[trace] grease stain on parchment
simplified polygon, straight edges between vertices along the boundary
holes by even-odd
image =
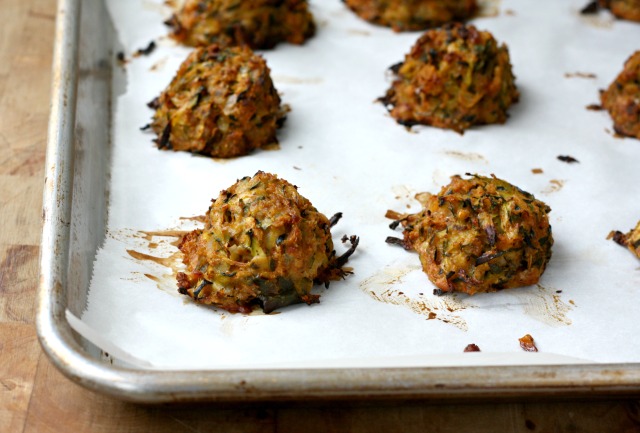
[[[582,21],[586,24],[593,27],[603,29],[608,29],[612,28],[615,20],[612,14],[604,11],[594,14],[582,14],[578,11],[576,11],[577,14]]]
[[[132,271],[129,277],[125,277],[122,279],[138,282],[148,280],[153,281],[159,290],[178,296],[176,279],[177,273],[184,269],[182,262],[182,255],[177,248],[185,234],[192,230],[185,230],[180,227],[172,229],[150,231],[138,230],[126,230],[108,231],[109,236],[124,243],[126,247],[125,251],[129,258],[138,263],[145,265],[145,271]],[[180,218],[187,224],[192,225],[191,220],[199,221],[200,216],[190,218]]]
[[[482,155],[478,153],[468,152],[463,152],[451,150],[446,151],[441,152],[448,156],[466,161],[473,162],[480,162],[485,164],[489,164],[488,163],[487,159]]]
[[[413,265],[395,268],[388,266],[362,282],[359,287],[373,299],[383,303],[405,307],[417,314],[424,316],[426,320],[438,320],[452,325],[464,331],[468,330],[467,322],[457,313],[468,308],[475,308],[475,305],[464,303],[457,299],[456,295],[449,295],[440,297],[421,294],[414,296],[410,296],[398,289],[392,288],[395,284],[400,283],[409,273],[421,270],[420,266]]]
[[[324,81],[322,77],[316,77],[302,78],[290,76],[280,75],[276,75],[272,78],[275,83],[292,84],[320,84]]]
[[[550,183],[543,191],[542,189],[542,194],[548,195],[552,193],[560,191],[564,186],[566,182],[567,181],[563,180],[552,179],[548,182]]]
[[[501,0],[478,0],[478,12],[477,17],[496,17],[500,15],[500,10]]]
[[[549,289],[537,283],[537,290],[533,290],[519,291],[516,289],[510,292],[513,295],[519,300],[525,314],[552,327],[566,326],[571,325],[572,321],[567,317],[568,313],[575,308],[575,303],[570,300],[568,305],[561,299],[561,295],[554,289]]]

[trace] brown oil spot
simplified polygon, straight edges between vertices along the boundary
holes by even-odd
[[[597,78],[596,74],[592,73],[576,72],[572,72],[574,73],[566,73],[564,74],[565,78],[576,78],[593,79]]]
[[[129,249],[126,249],[127,253],[133,258],[140,261],[148,261],[153,262],[166,267],[171,268],[175,262],[176,257],[180,257],[181,253],[177,252],[168,257],[160,257],[154,256],[144,253]]]
[[[592,111],[601,111],[605,109],[599,104],[594,103],[586,106],[586,109]]]
[[[370,36],[371,34],[370,32],[366,30],[354,29],[348,29],[347,32],[348,34],[360,36]]]
[[[151,71],[156,71],[163,68],[167,62],[168,61],[168,57],[163,57],[152,65],[149,69]]]
[[[277,83],[290,84],[295,84],[299,85],[304,84],[321,84],[324,78],[320,77],[300,78],[296,77],[280,75],[275,75],[272,80]]]
[[[476,17],[495,17],[499,16],[500,12],[500,8],[501,0],[478,0],[479,11]]]
[[[181,217],[178,219],[182,220],[189,221],[194,221],[204,223],[206,220],[206,215],[197,215],[199,216],[185,217]]]
[[[409,273],[422,270],[419,266],[406,266],[398,268],[387,267],[362,282],[359,288],[375,300],[383,303],[405,307],[417,314],[425,316],[427,320],[437,320],[451,324],[464,331],[468,331],[468,326],[465,320],[456,313],[468,308],[473,308],[477,306],[460,302],[455,295],[447,296],[408,296],[404,292],[394,289],[393,286],[402,282]]]
[[[483,155],[477,153],[469,152],[464,152],[449,150],[442,153],[448,156],[466,161],[470,161],[481,162],[487,165],[488,161]]]
[[[576,13],[580,19],[586,24],[596,28],[605,29],[609,29],[613,27],[614,20],[613,16],[609,13],[590,14],[586,15],[585,14],[581,14],[579,10],[576,10]]]
[[[544,171],[540,168],[535,168],[531,169],[531,171],[533,174],[542,174],[543,172]]]
[[[515,11],[514,11],[511,9],[506,9],[504,12],[505,15],[508,16],[514,16],[516,15]]]
[[[546,288],[537,283],[537,290],[528,290],[514,291],[510,292],[522,302],[523,310],[525,314],[539,321],[555,327],[571,325],[572,321],[566,316],[574,307],[562,301],[561,295],[556,293],[558,291],[554,288]]]
[[[544,194],[549,194],[557,192],[561,190],[564,186],[566,181],[562,180],[553,179],[549,181],[550,185],[541,192]]]

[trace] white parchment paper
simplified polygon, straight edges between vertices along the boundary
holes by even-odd
[[[522,100],[511,108],[507,124],[473,128],[464,134],[421,126],[409,132],[394,122],[375,98],[384,94],[392,79],[385,69],[402,59],[420,33],[399,34],[361,21],[338,0],[311,0],[311,8],[318,25],[317,35],[302,47],[285,44],[264,53],[276,86],[292,110],[279,136],[282,148],[226,161],[157,150],[151,141],[154,136],[138,129],[149,122],[153,112],[144,105],[162,91],[190,50],[168,41],[163,21],[171,12],[158,0],[108,0],[109,10],[127,57],[155,39],[159,46],[151,55],[132,58],[125,64],[126,88],[115,103],[108,234],[97,256],[87,307],[81,318],[83,332],[142,361],[140,368],[199,369],[305,367],[462,365],[640,361],[638,306],[640,302],[640,262],[627,251],[605,238],[611,229],[629,230],[640,217],[640,140],[614,138],[609,114],[585,109],[616,76],[628,56],[640,47],[640,25],[616,20],[606,11],[588,18],[577,13],[586,0],[502,1],[486,6],[498,13],[471,21],[508,45]],[[349,263],[355,274],[318,291],[322,296],[320,304],[290,306],[275,314],[236,315],[196,305],[177,293],[173,274],[179,259],[172,230],[189,230],[200,223],[183,218],[204,214],[212,198],[241,177],[259,170],[270,171],[298,186],[301,193],[326,215],[341,211],[345,216],[333,230],[338,254],[345,248],[338,240],[345,234],[359,234],[362,243]],[[416,212],[420,206],[412,197],[420,191],[437,192],[453,175],[467,173],[494,174],[530,192],[553,208],[550,216],[555,242],[551,261],[539,285],[491,294],[436,297],[416,255],[384,243],[386,236],[401,236],[388,228],[386,209]],[[528,333],[535,338],[540,354],[523,354],[517,339]],[[462,354],[468,343],[478,344],[482,354]],[[571,165],[558,160],[557,155],[571,155],[580,161]]]

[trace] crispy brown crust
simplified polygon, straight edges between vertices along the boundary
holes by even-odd
[[[295,186],[271,174],[259,172],[254,176],[243,178],[226,190],[213,202],[206,216],[204,229],[194,231],[185,236],[179,247],[184,256],[183,260],[187,270],[177,276],[179,292],[189,296],[199,303],[216,306],[231,312],[248,313],[257,304],[266,312],[291,304],[303,302],[309,304],[318,302],[320,296],[310,293],[314,283],[323,283],[342,278],[346,273],[339,268],[346,262],[335,256],[330,230],[330,221],[313,207],[309,201],[298,193]]]
[[[551,256],[552,236],[548,218],[549,207],[529,194],[500,179],[475,176],[468,180],[454,175],[450,184],[446,186],[436,195],[430,195],[422,212],[405,216],[400,220],[404,228],[404,242],[418,252],[424,270],[432,283],[436,285],[440,292],[462,292],[470,294],[495,291],[534,284],[538,282]]]
[[[637,51],[629,57],[625,63],[623,70],[616,78],[606,91],[601,93],[601,102],[603,107],[608,110],[613,121],[616,133],[622,135],[640,139],[640,51]]]
[[[363,19],[374,24],[390,27],[396,32],[422,30],[455,21],[464,21],[472,17],[478,10],[476,0],[344,0],[345,4],[359,16]]]
[[[207,46],[213,43],[224,45],[246,45],[255,49],[270,49],[282,41],[300,45],[315,34],[315,25],[306,0],[186,0],[184,5],[167,23],[173,30],[171,36],[181,43],[192,46]]]
[[[397,76],[391,87],[381,99],[394,119],[399,123],[406,126],[421,124],[454,130],[461,133],[473,125],[504,123],[507,118],[507,110],[519,97],[509,59],[508,49],[503,43],[500,47],[489,32],[479,31],[472,25],[452,24],[439,29],[429,30],[421,37],[406,56],[404,62],[393,68]]]
[[[613,15],[619,18],[633,21],[640,22],[640,0],[598,0],[601,7],[609,8]]]
[[[206,48],[198,48],[184,61],[170,84],[150,106],[156,109],[151,126],[158,136],[156,143],[160,149],[182,150],[214,157],[228,158],[247,154],[256,149],[277,143],[276,132],[285,119],[285,111],[281,106],[281,101],[270,77],[270,71],[264,59],[246,47],[223,47],[213,45]]]

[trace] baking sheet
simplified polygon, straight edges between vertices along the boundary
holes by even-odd
[[[140,368],[197,369],[370,366],[476,365],[549,362],[638,362],[640,350],[631,343],[640,326],[633,317],[640,277],[638,260],[605,237],[611,229],[629,229],[640,216],[637,199],[640,175],[630,162],[640,156],[638,140],[613,138],[607,113],[586,111],[585,106],[597,101],[598,91],[613,79],[640,39],[639,25],[613,20],[606,11],[592,18],[578,15],[582,2],[493,3],[499,14],[472,21],[508,44],[521,98],[506,125],[478,127],[463,134],[422,127],[409,132],[395,123],[374,99],[384,93],[391,80],[385,68],[402,59],[420,33],[399,34],[361,22],[338,1],[311,2],[319,33],[303,47],[284,45],[264,54],[276,85],[292,111],[280,134],[281,148],[227,161],[156,150],[151,141],[153,136],[138,129],[152,117],[145,104],[164,88],[189,50],[167,41],[162,21],[169,12],[159,1],[108,1],[107,5],[127,55],[156,39],[160,47],[149,56],[133,58],[125,65],[126,89],[115,105],[108,233],[104,246],[97,255],[87,308],[82,317],[86,332],[130,355]],[[190,217],[203,214],[212,198],[235,181],[260,169],[273,172],[299,186],[301,192],[328,216],[340,210],[345,216],[333,232],[339,253],[342,234],[359,234],[362,245],[350,261],[355,274],[320,292],[321,304],[286,307],[279,314],[240,316],[196,305],[176,293],[173,275],[179,261],[174,244],[179,233],[199,224]],[[385,210],[418,211],[415,192],[439,190],[451,175],[468,172],[493,173],[530,192],[550,205],[555,242],[553,256],[539,286],[483,295],[435,297],[416,255],[383,243],[386,236],[393,235],[384,216]],[[521,354],[517,339],[526,333],[533,335],[542,354]],[[472,341],[482,347],[482,354],[461,354],[463,348]],[[556,160],[566,153],[581,161],[570,165]]]

